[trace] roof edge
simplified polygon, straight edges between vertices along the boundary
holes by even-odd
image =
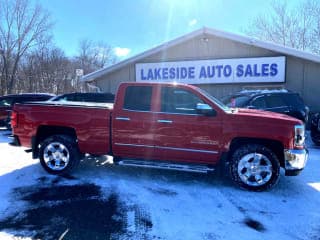
[[[307,60],[318,63],[320,63],[320,56],[315,54],[310,53],[292,48],[273,43],[260,40],[246,36],[241,35],[219,30],[214,29],[206,27],[201,28],[192,32],[169,41],[145,51],[127,59],[115,64],[98,70],[88,74],[82,77],[80,81],[87,82],[91,82],[104,75],[108,73],[116,70],[128,64],[132,63],[156,53],[179,44],[202,34],[207,34],[227,39],[245,44],[267,49],[273,51]]]
[[[201,28],[192,32],[174,39],[157,46],[145,51],[127,59],[115,64],[98,70],[93,72],[86,75],[81,78],[81,81],[88,82],[94,81],[95,79],[100,77],[105,74],[113,71],[126,65],[127,64],[134,62],[138,60],[156,53],[167,48],[174,46],[178,44],[194,37],[202,34],[206,32],[205,28]]]

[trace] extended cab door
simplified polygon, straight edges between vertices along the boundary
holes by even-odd
[[[220,145],[223,138],[222,133],[222,116],[217,109],[213,109],[214,116],[208,116],[201,114],[197,111],[197,104],[208,104],[214,107],[211,103],[195,90],[181,87],[169,86],[162,86],[160,95],[161,99],[156,116],[155,127],[155,155],[157,159],[166,160],[187,161],[195,163],[199,162],[206,163],[216,163],[220,155]]]
[[[144,158],[148,159],[153,158],[154,150],[154,115],[152,111],[153,87],[152,85],[141,85],[137,84],[135,85],[123,85],[119,88],[112,118],[112,148],[114,156],[117,156],[133,158]]]

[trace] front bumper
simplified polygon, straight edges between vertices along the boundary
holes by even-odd
[[[299,150],[293,149],[286,149],[284,150],[285,170],[285,175],[288,176],[294,176],[299,174],[304,168],[306,164],[308,157],[308,150],[306,149]]]

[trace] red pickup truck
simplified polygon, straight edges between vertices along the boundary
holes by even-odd
[[[285,115],[257,110],[229,108],[201,89],[191,85],[162,83],[123,83],[119,87],[114,104],[102,104],[67,102],[50,102],[19,104],[15,105],[11,122],[13,129],[15,145],[21,145],[32,149],[33,158],[39,158],[42,165],[47,172],[54,174],[61,174],[69,172],[75,167],[84,154],[101,155],[112,155],[115,163],[125,165],[203,172],[209,172],[220,166],[228,170],[233,181],[241,187],[255,191],[265,190],[276,184],[279,178],[280,167],[284,167],[286,175],[297,175],[305,166],[309,152],[305,147],[305,126],[300,120]]]

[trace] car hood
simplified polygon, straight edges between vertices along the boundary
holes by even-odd
[[[238,108],[232,113],[239,117],[250,118],[255,119],[261,121],[265,120],[272,121],[282,122],[286,123],[299,124],[304,124],[300,120],[287,115],[278,113],[260,110],[249,109],[243,108]]]

